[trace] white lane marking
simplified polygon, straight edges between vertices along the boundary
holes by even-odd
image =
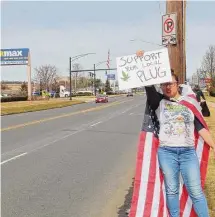
[[[67,135],[54,140],[55,141],[52,141],[36,148],[29,151],[29,153],[33,152],[48,146],[53,144],[66,138],[81,132],[85,130],[86,129],[83,129],[79,130],[70,134],[67,134]]]
[[[145,114],[143,113],[131,113],[128,115],[137,116],[143,116]]]
[[[89,125],[93,124],[96,120],[100,120],[102,118],[98,118],[98,119],[91,121],[87,123],[81,124],[78,128],[77,126],[77,131],[73,132],[71,135],[71,133],[66,135],[66,137],[64,136],[56,139],[48,143],[47,142],[45,146],[47,146],[47,144],[50,145],[53,141],[53,143],[57,142],[57,141],[67,137],[69,136],[77,133],[80,132],[86,128],[90,126]],[[12,152],[20,151],[20,149],[22,149],[28,146],[29,146],[29,144],[25,144],[27,145],[24,145],[10,151],[5,152],[0,155],[3,156],[13,153]],[[32,149],[30,152],[33,150],[34,150],[36,149]],[[39,148],[42,146],[37,147]],[[76,128],[74,129],[76,130]]]
[[[16,159],[28,154],[26,151],[25,153],[23,153],[19,155],[13,157],[0,163],[0,165],[4,164],[8,162]]]
[[[101,121],[100,121],[96,123],[91,125],[91,127],[95,126],[101,123]]]
[[[59,141],[76,134],[86,130],[89,126],[89,122],[88,124],[84,124],[83,123],[82,128],[77,131],[70,134],[68,134],[62,137],[55,139],[55,140],[45,144],[42,146],[40,146],[27,152],[21,154],[9,159],[2,162],[1,163],[0,165],[16,159],[23,156],[38,150],[53,144]],[[104,120],[103,118],[103,122],[106,121],[108,121],[113,118],[132,109],[141,105],[142,104],[137,104],[139,105],[132,106],[124,111],[122,112],[115,112],[111,114],[113,115],[109,115],[111,116],[105,118]],[[94,126],[100,123],[102,123],[102,121],[98,122],[92,125],[94,125]],[[85,127],[83,126],[85,125]]]
[[[108,117],[102,118],[100,117],[94,120],[87,123],[83,124],[77,128],[79,128],[79,129],[71,134],[67,134],[67,135],[56,139],[50,142],[49,142],[42,146],[40,146],[36,148],[29,151],[27,152],[29,153],[33,151],[37,150],[50,145],[59,141],[63,139],[78,133],[86,129],[91,126],[91,127],[103,122],[107,121],[123,113],[120,111],[118,111],[113,113],[108,114]],[[18,151],[23,148],[28,146],[30,144],[27,144],[15,149],[1,154],[1,156],[4,156],[10,154],[12,152]],[[132,106],[125,110],[124,112],[126,112],[131,109],[132,109],[141,105],[142,104],[138,105],[139,104]],[[95,123],[95,121],[98,121],[98,122]],[[98,120],[102,120],[100,121]],[[93,124],[94,122],[95,124]]]
[[[120,113],[123,114],[134,108],[135,108],[141,105],[143,103],[132,106],[125,110]],[[133,113],[132,112],[132,114],[133,114]]]
[[[41,146],[31,150],[32,151],[27,152],[30,153],[36,151],[42,148],[46,147],[55,143],[66,138],[81,132],[86,130],[89,126],[88,124],[86,124],[86,127],[84,127],[75,132],[74,132],[70,134],[68,134],[62,137]],[[111,119],[115,117],[120,115],[122,112],[120,113],[121,112],[115,112],[113,113],[108,118],[107,116],[104,120],[103,118],[103,122],[109,121]],[[136,106],[132,106],[124,111],[123,112],[125,112],[129,111],[129,110],[139,106],[140,105],[134,105]],[[102,121],[100,121],[96,123],[91,125],[90,126],[94,126],[100,123],[102,123]]]

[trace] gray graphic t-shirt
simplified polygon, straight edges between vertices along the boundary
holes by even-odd
[[[194,140],[195,142],[194,133],[194,128],[195,130],[194,121],[194,117],[195,119],[193,112],[188,108],[176,102],[173,102],[164,99],[160,101],[160,105],[159,108],[156,112],[160,121],[160,130],[159,134],[160,146],[184,147],[187,146],[194,146]]]

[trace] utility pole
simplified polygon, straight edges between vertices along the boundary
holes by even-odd
[[[94,94],[96,97],[96,65],[94,63]]]
[[[72,100],[72,85],[71,72],[71,56],[69,59],[69,69],[70,83],[70,100]]]
[[[77,84],[77,78],[78,74],[75,72],[75,79],[74,90],[76,94]]]
[[[183,54],[184,52],[183,61],[183,72],[185,73],[184,76],[185,81],[187,80],[187,76],[186,65],[186,4],[187,4],[186,0],[184,0],[183,3],[183,52],[184,50]]]
[[[177,15],[177,22],[176,20],[177,28],[177,44],[175,45],[168,45],[168,48],[170,61],[171,69],[172,67],[177,75],[178,75],[180,84],[181,83],[185,83],[184,82],[186,78],[186,60],[185,39],[185,29],[186,21],[185,23],[186,15],[186,0],[178,1],[180,0],[174,1],[170,0],[166,0],[166,12],[167,14],[176,13]]]

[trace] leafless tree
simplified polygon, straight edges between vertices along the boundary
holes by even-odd
[[[28,90],[28,86],[27,82],[23,82],[21,85],[20,90],[22,92],[26,92],[27,94]]]
[[[10,89],[7,84],[5,84],[1,82],[1,90],[9,90]]]
[[[82,68],[81,64],[77,63],[74,63],[72,66],[72,70],[75,71],[77,70],[77,72],[73,72],[72,75],[74,81],[75,81],[74,86],[74,90],[76,93],[77,87],[77,79],[82,76],[82,73],[78,72],[78,71],[82,69]]]
[[[60,92],[60,84],[55,78],[51,86],[51,90],[53,91]]]
[[[202,77],[204,78],[208,77],[212,79],[212,81],[214,84],[215,86],[215,45],[210,45],[203,58],[202,67],[202,69],[200,71]]]
[[[88,78],[83,76],[82,76],[80,77],[79,78],[77,83],[77,87],[80,88],[87,88],[88,87],[88,83],[90,82]]]
[[[55,82],[58,77],[57,70],[57,68],[55,66],[51,65],[43,65],[35,69],[35,72],[34,81],[38,83],[40,83],[40,89],[45,89],[49,90]]]

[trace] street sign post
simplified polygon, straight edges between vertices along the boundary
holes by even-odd
[[[107,74],[107,79],[110,80],[115,80],[115,74]]]
[[[173,44],[177,44],[177,25],[176,20],[177,22],[177,17],[176,13],[171,13],[173,14],[167,14],[162,16],[162,44],[164,45]]]

